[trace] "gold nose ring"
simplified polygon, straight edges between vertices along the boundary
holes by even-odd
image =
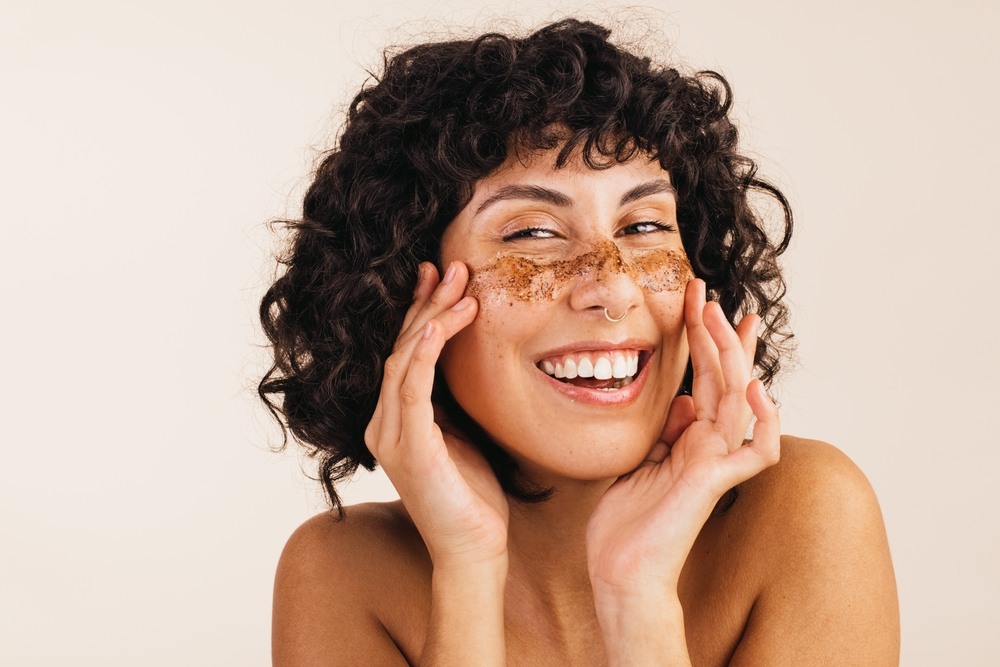
[[[629,311],[629,307],[627,307],[623,315],[617,319],[610,316],[607,308],[605,306],[604,310],[604,314],[607,320],[613,323],[617,323],[623,321],[626,317]]]

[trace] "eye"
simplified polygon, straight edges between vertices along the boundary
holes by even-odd
[[[655,221],[641,221],[632,224],[624,228],[621,233],[624,235],[648,234],[661,231],[672,232],[676,232],[676,227],[670,223],[663,223]]]
[[[503,237],[503,242],[519,239],[524,239],[533,238],[542,239],[555,238],[556,236],[555,232],[547,229],[534,227],[519,230]]]

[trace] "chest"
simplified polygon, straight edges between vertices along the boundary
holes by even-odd
[[[728,664],[742,636],[757,592],[753,577],[742,564],[737,552],[729,552],[699,539],[684,569],[678,591],[684,611],[688,649],[694,667],[721,667]],[[596,667],[606,665],[607,661],[593,604],[582,594],[575,604],[562,605],[558,615],[539,602],[539,597],[519,591],[509,591],[505,598],[505,628],[509,667],[565,666]],[[430,570],[406,578],[404,586],[395,588],[392,604],[383,605],[383,623],[412,666],[418,664],[426,636],[430,607]]]

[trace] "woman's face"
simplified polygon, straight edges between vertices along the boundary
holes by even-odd
[[[693,276],[677,228],[675,196],[668,173],[644,156],[600,171],[587,168],[578,155],[562,169],[555,169],[557,150],[537,153],[524,163],[515,158],[476,185],[473,198],[445,231],[441,247],[442,267],[458,259],[471,269],[467,293],[478,298],[480,312],[474,321],[446,344],[439,367],[457,401],[515,460],[530,477],[543,484],[561,477],[587,480],[611,478],[631,470],[641,462],[663,428],[670,403],[680,385],[689,356],[682,312],[685,286]]]

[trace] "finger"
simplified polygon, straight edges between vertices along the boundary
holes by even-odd
[[[780,456],[780,418],[776,407],[767,395],[762,382],[755,378],[746,389],[746,399],[757,419],[754,428],[753,438],[744,446],[730,454],[734,464],[735,480],[734,484],[742,482],[778,461]]]
[[[662,433],[660,439],[670,445],[676,442],[680,436],[696,419],[694,402],[691,396],[678,396],[673,399],[669,411],[666,424]]]
[[[748,370],[752,374],[756,354],[758,335],[761,319],[759,315],[752,313],[743,317],[735,330],[742,343],[744,349],[744,353],[748,361]]]
[[[382,403],[381,400],[377,403],[374,413],[365,430],[364,437],[365,444],[377,462],[379,461],[379,446],[382,430]]]
[[[671,445],[659,439],[653,446],[643,462],[639,467],[646,465],[657,464],[662,463],[670,453],[671,449]]]
[[[767,456],[771,464],[776,463],[780,452],[780,417],[776,406],[766,392],[763,382],[759,379],[754,379],[747,388],[746,397],[756,419],[751,447],[760,451],[762,455]]]
[[[441,326],[445,340],[452,338],[456,333],[470,324],[475,318],[478,313],[478,302],[473,296],[464,297],[450,308],[439,313],[433,319]],[[419,329],[400,336],[396,344],[396,350],[413,349],[423,335],[423,329]],[[417,315],[417,321],[421,320],[423,315]]]
[[[708,303],[704,312],[704,322],[717,347],[724,385],[715,420],[717,429],[726,437],[729,443],[729,450],[733,451],[741,445],[750,422],[752,411],[746,400],[746,387],[750,380],[750,368],[747,362],[744,344],[726,318],[720,306],[715,303]]]
[[[399,393],[413,362],[413,357],[426,335],[427,327],[432,323],[440,330],[443,340],[447,340],[474,320],[478,311],[478,302],[472,297],[466,297],[436,319],[424,324],[424,329],[413,334],[407,339],[397,342],[396,348],[385,362],[383,378],[376,414],[380,416],[379,432],[371,435],[378,438],[379,442],[394,442],[399,439],[402,425],[400,415],[402,407],[399,397]]]
[[[398,393],[401,419],[401,443],[405,447],[407,456],[411,464],[429,461],[430,452],[422,451],[428,443],[436,440],[435,436],[434,409],[431,398],[435,374],[435,366],[445,342],[440,325],[436,320],[431,320],[427,325],[414,351],[403,382]]]
[[[417,283],[415,289],[413,301],[405,316],[401,331],[406,331],[410,326],[418,313],[424,306],[430,298],[439,281],[436,267],[431,262],[422,262],[418,267]]]
[[[468,269],[464,263],[456,261],[449,264],[442,279],[434,288],[429,298],[414,314],[408,326],[403,329],[397,342],[397,346],[403,341],[413,338],[419,338],[426,324],[454,306],[463,299],[465,288],[468,281]]]
[[[685,322],[693,370],[692,395],[697,419],[715,419],[723,388],[723,384],[717,348],[704,323],[705,295],[705,283],[698,278],[689,282],[685,296]]]
[[[383,374],[379,397],[373,416],[365,432],[365,443],[377,461],[382,465],[384,457],[390,456],[395,445],[399,440],[401,424],[398,391],[406,372],[409,354],[397,350],[386,359],[383,368]]]
[[[385,454],[384,443],[394,443],[399,440],[401,425],[399,392],[408,372],[412,357],[433,314],[438,314],[446,340],[473,321],[478,311],[478,303],[473,297],[461,298],[468,278],[468,269],[462,262],[453,262],[446,272],[445,279],[438,283],[436,267],[429,263],[422,263],[419,268],[418,280],[413,303],[407,313],[402,331],[397,339],[393,352],[385,363],[380,395],[372,421],[366,429],[365,438],[366,445],[376,458]],[[442,312],[442,304],[447,304],[458,297],[458,301]]]

